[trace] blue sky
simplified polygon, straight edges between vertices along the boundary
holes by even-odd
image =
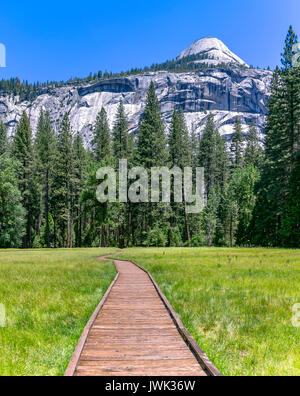
[[[84,77],[93,72],[100,70],[116,71],[125,70],[171,59],[197,39],[207,36],[218,37],[234,52],[248,63],[260,67],[274,66],[280,63],[280,54],[288,27],[291,23],[300,37],[300,0],[223,0],[205,1],[159,0],[139,1],[135,0],[119,1],[70,1],[66,0],[46,2],[29,1],[2,1],[0,13],[0,41],[7,47],[7,69],[0,68],[0,79],[15,76],[32,81],[63,80],[76,76]]]

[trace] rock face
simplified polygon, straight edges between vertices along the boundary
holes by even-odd
[[[221,63],[240,66],[248,66],[245,62],[232,52],[229,49],[225,44],[216,38],[206,37],[195,42],[178,56],[177,59],[181,59],[193,55],[204,55],[208,59],[198,60],[197,59],[196,63],[207,63],[215,65]]]
[[[90,85],[74,86],[67,86],[47,91],[36,98],[33,103],[19,101],[20,98],[1,94],[0,99],[0,117],[7,126],[10,134],[14,133],[16,125],[24,110],[29,114],[34,133],[36,129],[39,115],[41,109],[49,111],[56,130],[64,114],[68,112],[74,132],[80,132],[88,146],[91,136],[91,129],[100,110],[104,106],[108,114],[110,124],[112,127],[119,101],[123,99],[131,133],[136,131],[145,106],[148,87],[153,80],[161,105],[162,114],[167,126],[170,121],[174,107],[183,109],[189,129],[201,133],[203,129],[209,112],[213,113],[221,133],[230,141],[236,116],[241,118],[245,133],[250,122],[254,121],[262,134],[267,110],[266,106],[270,91],[272,72],[258,69],[253,69],[242,67],[229,67],[225,69],[218,69],[214,68],[197,72],[181,73],[158,72],[101,81]],[[199,48],[198,44],[194,47]]]

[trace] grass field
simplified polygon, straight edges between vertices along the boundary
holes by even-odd
[[[126,249],[119,257],[133,260],[150,271],[190,332],[214,363],[224,375],[300,375],[300,329],[292,326],[292,306],[300,301],[300,250],[252,249],[175,249]]]
[[[0,329],[0,376],[11,375],[62,375],[72,355],[79,338],[85,325],[116,274],[114,265],[109,262],[100,262],[96,256],[116,251],[112,249],[75,249],[73,250],[38,250],[20,251],[14,250],[0,251],[0,304],[4,304],[6,311],[6,326]]]
[[[300,250],[250,249],[127,249],[117,256],[132,260],[150,270],[186,326],[207,354],[224,375],[300,375],[300,329],[292,326],[292,306],[300,301]],[[0,251],[0,303],[5,305],[7,322],[5,327],[0,329],[0,375],[62,375],[70,359],[84,327],[115,275],[115,269],[111,262],[99,262],[95,256],[116,252],[116,249],[75,249],[71,250],[14,250]]]

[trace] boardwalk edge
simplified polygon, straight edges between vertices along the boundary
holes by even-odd
[[[222,375],[209,359],[185,327],[179,317],[166,297],[161,290],[149,271],[148,271],[133,261],[130,262],[147,274],[163,303],[170,315],[178,331],[187,345],[193,353],[203,370],[210,376],[218,377]],[[119,276],[119,271],[88,322],[83,331],[64,376],[69,377],[74,376],[76,370],[86,341],[90,331],[99,313],[103,307],[112,289],[117,281]],[[111,256],[104,256],[99,259],[118,261],[128,261],[128,260],[113,259]]]
[[[182,337],[193,353],[203,370],[206,371],[209,376],[220,377],[224,376],[221,373],[214,365],[200,347],[183,324],[181,320],[166,297],[161,290],[149,271],[148,271],[133,261],[131,259],[131,262],[147,274],[153,284],[161,299],[169,313]]]
[[[117,274],[113,281],[106,292],[90,319],[85,327],[77,345],[70,362],[66,371],[65,372],[64,376],[66,377],[70,377],[74,376],[80,357],[83,349],[91,328],[93,325],[98,315],[105,303],[113,287],[118,279],[119,275],[119,273],[117,273]]]

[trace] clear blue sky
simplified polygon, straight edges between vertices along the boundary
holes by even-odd
[[[108,1],[72,1],[64,0],[47,2],[29,1],[6,1],[1,3],[0,18],[0,41],[7,46],[7,69],[0,68],[0,78],[15,76],[31,81],[64,80],[72,76],[86,77],[90,72],[101,70],[116,71],[125,70],[171,59],[197,39],[207,36],[218,37],[234,52],[250,64],[261,67],[274,66],[280,63],[280,54],[289,24],[293,25],[300,37],[300,0],[216,0],[212,1],[190,0]]]

